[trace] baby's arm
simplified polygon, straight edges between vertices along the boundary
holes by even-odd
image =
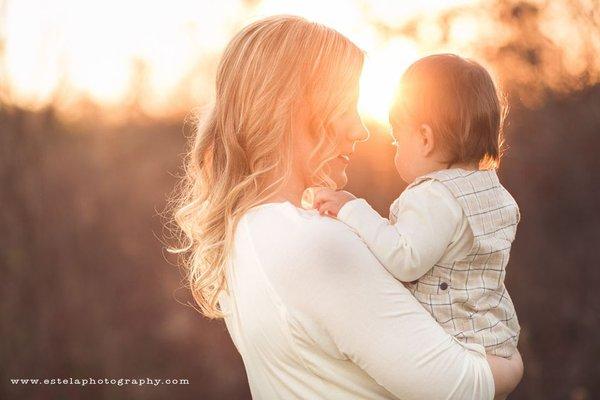
[[[324,189],[317,191],[315,199],[315,206],[320,212],[335,216],[355,230],[362,238],[373,253],[392,275],[401,281],[409,282],[420,278],[440,260],[453,240],[462,222],[462,210],[454,198],[442,184],[433,180],[424,182],[407,190],[402,196],[397,213],[397,221],[392,225],[388,219],[383,218],[363,199],[357,199],[347,192]]]
[[[354,195],[346,191],[341,190],[337,191],[327,188],[314,188],[314,197],[310,206],[318,210],[321,215],[327,215],[337,217],[340,209],[348,202],[357,198]]]

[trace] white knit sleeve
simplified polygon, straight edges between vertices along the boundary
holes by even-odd
[[[267,270],[278,294],[294,315],[301,315],[303,321],[312,321],[303,331],[308,333],[316,344],[325,348],[333,343],[340,353],[355,364],[391,393],[404,400],[441,399],[492,399],[494,392],[493,378],[484,354],[466,349],[454,338],[443,330],[402,284],[390,275],[353,231],[338,221],[323,218],[320,222],[308,221],[282,241],[276,260],[269,261]]]
[[[462,222],[462,209],[445,187],[437,181],[428,181],[408,190],[394,203],[393,222],[380,216],[364,199],[357,199],[349,202],[338,212],[338,218],[356,231],[378,259],[395,278],[408,283],[421,277],[439,261],[455,238]]]

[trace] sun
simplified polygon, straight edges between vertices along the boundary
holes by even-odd
[[[362,1],[332,0],[325,3],[319,0],[263,0],[256,2],[245,2],[241,0],[224,0],[200,6],[198,0],[172,0],[169,4],[139,0],[108,0],[100,1],[56,0],[52,3],[39,0],[0,0],[5,6],[4,19],[0,19],[0,41],[5,41],[0,67],[11,94],[11,101],[27,107],[43,106],[61,94],[70,100],[82,96],[100,104],[118,109],[130,101],[138,81],[143,82],[142,108],[149,114],[159,116],[176,107],[183,110],[210,101],[215,63],[222,50],[235,31],[252,19],[277,13],[296,14],[334,28],[349,38],[367,53],[362,76],[359,108],[364,118],[382,124],[387,124],[388,110],[394,97],[399,78],[407,66],[431,49],[422,48],[413,38],[401,36],[393,38],[386,37],[370,21]],[[467,0],[451,0],[434,4],[429,2],[369,2],[368,9],[378,17],[396,25],[421,12],[432,17],[438,10]],[[463,25],[453,36],[463,39],[473,36],[475,23]]]
[[[367,53],[360,84],[359,109],[366,119],[370,119],[381,124],[387,124],[389,109],[395,96],[401,75],[408,66],[419,58],[419,52],[417,46],[411,41],[400,39],[395,39]]]

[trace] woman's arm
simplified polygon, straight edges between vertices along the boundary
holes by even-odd
[[[487,359],[492,371],[494,377],[495,391],[496,395],[495,399],[500,400],[504,399],[514,390],[521,380],[523,375],[524,369],[523,362],[520,354],[518,351],[509,359],[488,355]]]
[[[281,267],[276,273],[275,286],[290,308],[312,321],[325,332],[328,344],[333,342],[339,351],[391,393],[405,400],[440,399],[492,399],[494,395],[494,382],[492,373],[484,355],[467,349],[443,330],[402,284],[387,272],[359,238],[346,226],[338,221],[316,217],[318,221],[306,221],[305,228],[288,238],[280,250],[280,260],[269,264]],[[314,335],[314,341],[324,340],[320,335]]]

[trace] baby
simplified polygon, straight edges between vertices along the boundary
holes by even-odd
[[[500,158],[504,110],[491,77],[481,65],[455,55],[443,54],[426,57],[412,64],[402,77],[397,99],[389,114],[396,148],[395,165],[401,178],[410,185],[391,206],[389,220],[383,218],[364,201],[347,192],[322,189],[315,192],[314,205],[321,213],[337,217],[356,231],[387,270],[402,282],[444,328],[463,343],[483,345],[487,353],[509,358],[516,350],[520,329],[513,304],[504,284],[505,272],[520,215],[516,202],[500,183],[495,170]]]

